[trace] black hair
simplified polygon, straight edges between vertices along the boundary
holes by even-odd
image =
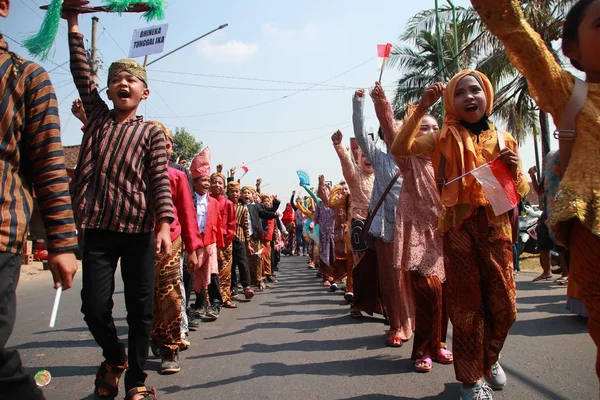
[[[381,140],[385,139],[384,138],[384,135],[381,127],[379,127],[378,131],[378,135]]]
[[[588,6],[597,0],[580,0],[571,8],[567,15],[563,26],[562,49],[563,54],[567,55],[567,46],[571,43],[576,43],[578,40],[578,29],[585,15]],[[576,60],[570,59],[571,64],[578,70],[583,71],[582,65]]]

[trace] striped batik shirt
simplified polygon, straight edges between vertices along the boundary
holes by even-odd
[[[127,233],[140,233],[153,231],[155,221],[165,218],[171,222],[174,217],[170,185],[167,169],[166,137],[163,131],[153,125],[147,124],[139,117],[119,123],[113,118],[113,114],[101,97],[92,78],[83,43],[83,35],[69,32],[70,66],[73,77],[88,118],[83,137],[77,166],[71,184],[71,192],[76,219],[80,227],[88,229],[102,229]]]
[[[0,164],[1,168],[0,177],[1,192],[0,205],[0,252],[20,253],[29,228],[29,224],[33,208],[32,190],[34,191],[47,234],[47,247],[49,252],[73,251],[77,249],[77,239],[68,187],[68,181],[60,135],[60,128],[56,96],[48,75],[43,68],[32,62],[26,61],[8,51],[8,47],[0,33],[0,92],[2,99],[0,106]]]
[[[246,242],[250,240],[249,222],[248,211],[246,207],[241,203],[235,203],[236,226],[234,240],[241,242]]]

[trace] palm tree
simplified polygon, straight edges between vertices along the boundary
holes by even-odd
[[[439,12],[442,29],[442,42],[444,50],[444,63],[450,71],[453,67],[451,61],[456,55],[450,57],[453,40],[457,40],[460,48],[459,59],[463,68],[474,68],[482,71],[490,78],[496,90],[494,114],[506,123],[508,128],[515,136],[518,141],[522,142],[528,134],[541,132],[542,140],[542,149],[544,156],[549,150],[549,133],[546,114],[539,109],[529,94],[527,82],[510,63],[501,43],[487,31],[476,12],[471,8],[457,7],[457,39],[451,34],[453,21],[451,8],[443,7]],[[526,19],[541,36],[558,61],[562,61],[561,56],[551,44],[562,37],[562,27],[566,13],[577,0],[524,0],[522,4]],[[424,32],[434,32],[436,24],[435,10],[424,10],[410,19],[400,40],[409,41],[424,50],[417,41]],[[396,62],[400,68],[406,71],[407,75],[417,73],[412,64],[401,62],[407,53],[404,48],[398,47],[398,52],[392,55],[398,58]],[[401,94],[409,90],[399,82],[397,92]],[[411,93],[422,93],[424,86],[420,92],[414,88]],[[420,94],[410,99],[417,102]],[[446,80],[448,74],[443,74]]]

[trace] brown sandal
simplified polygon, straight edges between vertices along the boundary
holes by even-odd
[[[229,300],[222,305],[226,308],[231,308],[229,309],[237,308],[237,304]]]
[[[121,366],[117,366],[109,364],[105,361],[103,361],[98,369],[96,374],[94,396],[94,400],[113,400],[117,397],[119,389],[118,388],[118,384],[121,376],[127,368],[127,363]],[[105,378],[107,373],[111,373],[115,375],[117,379],[117,385],[114,386],[106,382]],[[99,389],[102,389],[109,393],[107,395],[101,395]]]
[[[135,395],[142,394],[144,399],[154,400],[158,400],[158,398],[156,394],[156,390],[152,387],[142,386],[143,387],[138,387],[130,389],[127,393],[125,399],[126,400],[131,400]]]

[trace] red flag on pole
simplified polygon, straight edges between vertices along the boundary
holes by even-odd
[[[378,44],[377,46],[378,60],[378,69],[379,71],[383,71],[387,65],[389,61],[389,59],[391,52],[392,46],[391,42],[386,44]]]
[[[245,162],[242,162],[241,167],[245,174],[246,173],[250,170],[249,169],[246,165]]]

